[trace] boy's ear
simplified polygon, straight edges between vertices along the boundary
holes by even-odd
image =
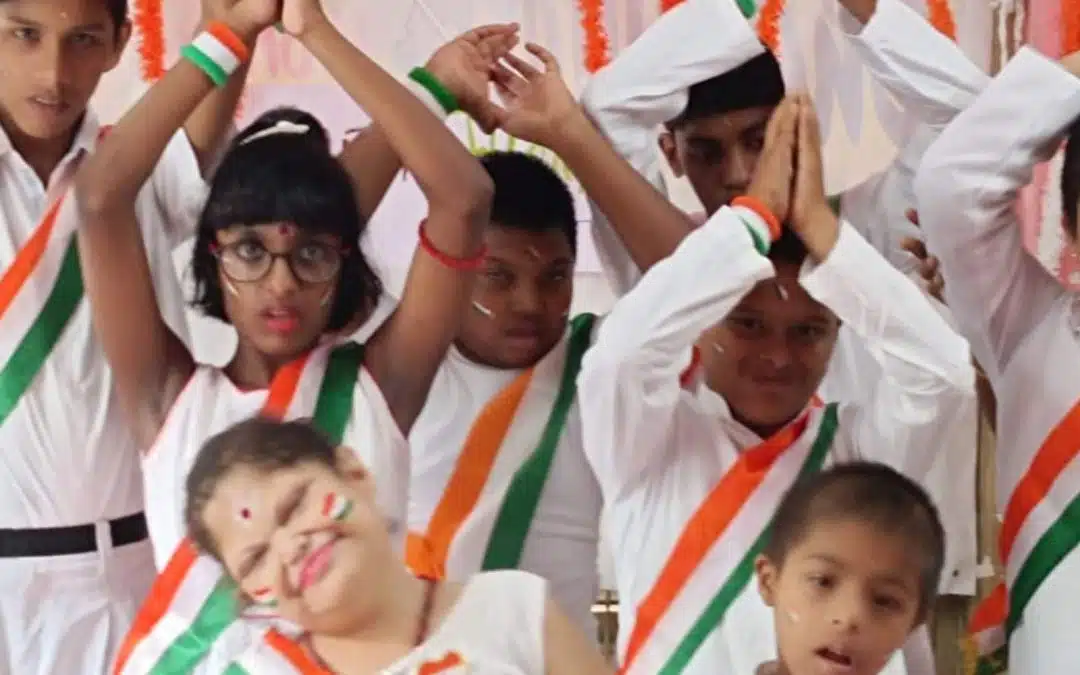
[[[778,576],[778,570],[768,557],[760,553],[755,560],[755,573],[757,580],[759,593],[764,603],[771,608],[775,607],[776,588]]]

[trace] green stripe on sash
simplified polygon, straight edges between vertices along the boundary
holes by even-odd
[[[191,672],[206,656],[213,645],[237,618],[237,590],[234,581],[223,575],[199,611],[193,624],[173,642],[150,671],[148,675],[177,675]],[[313,423],[335,443],[341,443],[347,423],[351,416],[356,387],[363,361],[364,345],[351,342],[334,349],[329,356],[315,405]],[[234,663],[226,670],[226,675],[248,675],[246,670]]]
[[[1066,556],[1080,544],[1080,496],[1076,496],[1067,506],[1059,517],[1042,535],[1031,552],[1021,565],[1009,592],[1009,609],[1006,625],[1007,635],[1011,635],[1020,625],[1023,612],[1039,588]]]
[[[566,357],[559,390],[537,448],[514,474],[497,516],[482,564],[482,570],[513,569],[518,566],[523,553],[527,537],[554,460],[555,455],[568,415],[576,396],[576,382],[583,357],[591,343],[592,331],[596,316],[592,314],[583,314],[572,319],[566,352]]]
[[[683,672],[697,651],[716,627],[722,622],[727,611],[737,598],[742,594],[753,575],[755,558],[760,554],[768,540],[771,523],[761,534],[732,573],[724,583],[659,672],[658,675],[678,675]],[[838,424],[836,403],[831,403],[825,408],[816,438],[796,480],[801,479],[819,471],[833,442]]]
[[[83,282],[75,237],[73,236],[63,257],[56,280],[40,312],[6,364],[0,372],[0,426],[10,416],[39,373],[78,308],[83,297]]]

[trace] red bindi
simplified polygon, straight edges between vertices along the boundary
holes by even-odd
[[[240,514],[241,518],[245,520],[251,519],[251,510],[248,508],[242,508]]]

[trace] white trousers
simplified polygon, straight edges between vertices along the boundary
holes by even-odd
[[[0,559],[0,675],[105,675],[110,672],[117,652],[155,577],[152,550],[148,540],[120,548],[111,548],[107,523],[98,526],[99,552],[78,555],[41,558]]]

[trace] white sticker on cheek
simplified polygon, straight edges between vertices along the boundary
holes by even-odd
[[[800,617],[797,613],[792,610],[786,610],[787,616],[791,622],[796,624],[800,622]]]

